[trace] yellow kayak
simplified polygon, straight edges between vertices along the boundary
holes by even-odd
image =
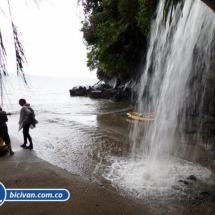
[[[141,114],[137,112],[129,112],[128,114],[127,112],[127,117],[134,120],[147,121],[154,121],[155,119],[155,112],[153,112],[151,116],[141,116]]]

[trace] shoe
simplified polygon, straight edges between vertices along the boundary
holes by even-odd
[[[13,150],[11,153],[10,151],[10,156],[14,155],[14,154]]]
[[[22,145],[19,146],[25,148],[26,148],[26,144],[22,144]]]
[[[33,147],[34,146],[30,145],[25,148],[27,149],[33,149]]]

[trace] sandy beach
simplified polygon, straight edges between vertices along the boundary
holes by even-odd
[[[0,208],[0,214],[15,215],[45,215],[62,214],[89,215],[102,214],[106,215],[131,214],[154,214],[150,211],[149,207],[143,204],[108,190],[99,184],[82,179],[80,176],[74,175],[47,162],[40,159],[36,156],[34,151],[26,150],[19,147],[21,142],[12,137],[13,148],[15,152],[14,156],[4,155],[6,156],[0,158],[1,162],[0,174],[1,176],[1,181],[6,188],[61,188],[68,189],[70,193],[70,197],[68,201],[64,202],[5,202]]]

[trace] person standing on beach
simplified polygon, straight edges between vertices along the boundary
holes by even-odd
[[[0,134],[3,140],[7,146],[9,150],[11,156],[12,154],[13,156],[14,152],[12,150],[10,137],[9,137],[7,124],[6,123],[8,120],[5,110],[4,112],[0,106]]]
[[[24,143],[20,146],[29,149],[33,149],[33,144],[32,139],[29,133],[29,128],[34,128],[38,122],[37,121],[35,118],[34,110],[30,107],[30,104],[27,104],[25,99],[20,99],[19,101],[19,105],[23,107],[21,108],[20,112],[19,129],[19,130],[23,129],[23,131]],[[27,139],[29,142],[29,146],[27,146]]]

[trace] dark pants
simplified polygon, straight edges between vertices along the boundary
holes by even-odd
[[[24,140],[24,144],[27,144],[27,139],[28,139],[31,146],[34,145],[32,143],[32,139],[30,135],[29,134],[29,129],[31,124],[29,124],[31,123],[27,124],[24,126],[23,127],[23,132]]]
[[[7,126],[2,126],[4,127],[0,127],[0,134],[2,138],[6,145],[10,144],[11,142],[8,132],[8,130]]]

